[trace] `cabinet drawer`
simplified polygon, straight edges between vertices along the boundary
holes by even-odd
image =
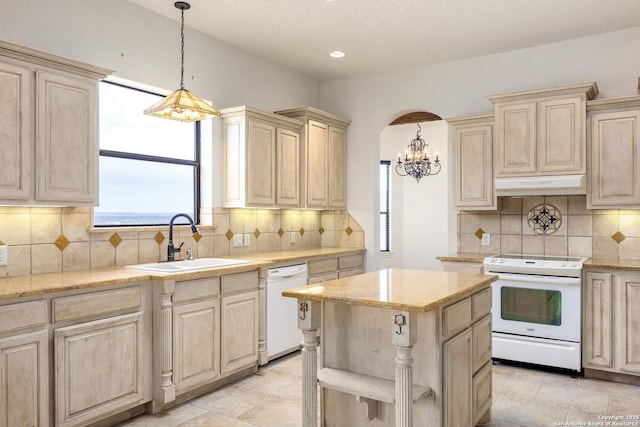
[[[473,391],[472,395],[473,405],[473,411],[474,425],[479,423],[485,413],[490,409],[492,401],[492,364],[489,362],[483,366],[481,370],[477,374],[473,376],[472,385]]]
[[[330,272],[334,272],[338,270],[338,258],[327,258],[329,259],[314,260],[307,262],[308,272],[309,276],[317,275]]]
[[[473,362],[474,372],[478,370],[478,369],[491,359],[491,345],[492,341],[491,314],[487,314],[484,318],[473,325],[473,330],[472,334],[473,338]]]
[[[363,254],[355,254],[357,255],[352,255],[339,257],[338,262],[338,266],[339,270],[356,268],[361,268],[363,264]]]
[[[449,337],[469,327],[471,323],[471,298],[465,298],[465,299],[449,306],[443,308],[442,313],[442,333],[443,337]]]
[[[488,288],[473,295],[472,296],[472,319],[475,320],[482,318],[486,314],[491,312],[492,302],[492,288],[488,286]]]
[[[174,295],[174,303],[180,303],[195,300],[217,297],[220,293],[220,277],[211,277],[211,278],[183,281],[176,283]]]
[[[342,278],[360,274],[364,273],[364,270],[362,269],[351,269],[353,270],[340,271],[338,275],[340,279],[341,278]]]
[[[227,275],[221,277],[221,290],[223,294],[235,293],[257,289],[259,284],[258,279],[258,272],[256,271],[247,272]]]
[[[90,293],[79,295],[54,299],[52,302],[52,320],[54,323],[64,321],[76,320],[92,316],[97,316],[135,310],[141,308],[141,290],[139,286],[121,289],[108,291]]]
[[[47,323],[47,312],[46,301],[41,300],[22,303],[0,306],[0,333],[18,330],[25,328],[44,325]]]
[[[326,281],[338,279],[338,275],[337,271],[332,273],[326,274],[308,278],[308,284],[311,285],[317,283],[325,282]]]

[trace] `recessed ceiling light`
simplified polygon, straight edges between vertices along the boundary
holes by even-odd
[[[337,50],[332,52],[331,51],[330,56],[333,58],[343,58],[345,55],[345,53],[341,51]]]

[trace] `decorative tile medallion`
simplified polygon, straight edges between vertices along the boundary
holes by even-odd
[[[225,236],[230,242],[234,235],[234,234],[230,229],[225,233]]]
[[[319,233],[322,234],[326,231],[325,230],[322,226],[319,228]]]
[[[70,243],[70,242],[63,234],[56,239],[54,243],[57,248],[62,251],[63,251],[67,248]]]
[[[284,233],[284,231],[281,227],[277,232],[279,236],[282,237]]]
[[[155,242],[156,241],[158,245],[162,244],[162,243],[165,239],[165,237],[163,233],[158,231],[154,237]]]
[[[197,242],[199,242],[201,240],[202,236],[199,232],[198,233],[194,233],[192,236],[193,239]]]
[[[562,215],[559,209],[552,205],[543,203],[535,206],[528,212],[528,225],[533,232],[537,234],[553,234],[559,229],[562,223]]]
[[[260,230],[257,228],[256,228],[253,233],[254,236],[257,240],[261,234]]]
[[[110,237],[109,241],[113,246],[114,248],[118,246],[122,241],[122,238],[116,233],[115,233]]]
[[[352,228],[348,226],[345,230],[345,232],[348,236],[349,235],[353,233],[353,229]]]
[[[301,228],[299,231],[300,235],[303,236],[305,232],[304,228]]]
[[[482,239],[483,233],[484,235],[484,230],[481,228],[479,228],[474,234],[479,240]]]
[[[626,236],[622,233],[618,231],[612,235],[611,238],[618,244],[619,244],[624,240],[626,239]]]

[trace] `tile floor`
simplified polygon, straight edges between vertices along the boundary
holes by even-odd
[[[640,416],[640,387],[577,377],[573,378],[569,375],[496,363],[493,372],[493,394],[492,421],[483,427],[529,427],[621,425],[640,427],[638,420],[624,425],[623,420],[608,424],[602,417],[606,415]],[[296,427],[301,425],[300,380],[301,358],[299,352],[271,363],[253,375],[157,415],[142,415],[120,425],[120,427],[172,427],[176,426],[237,427]]]

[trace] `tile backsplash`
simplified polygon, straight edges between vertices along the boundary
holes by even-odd
[[[640,210],[587,210],[585,196],[551,197],[503,198],[501,211],[463,212],[458,213],[458,251],[484,254],[517,253],[574,256],[583,256],[598,259],[640,260]],[[528,214],[532,208],[543,203],[556,207],[561,214],[561,222],[555,233],[542,235],[536,233],[529,227]],[[490,234],[490,245],[481,245],[482,232]]]
[[[92,228],[92,212],[91,208],[9,207],[0,207],[0,243],[8,244],[8,266],[0,266],[0,277],[79,270],[159,261],[166,259],[169,227],[101,228]],[[174,226],[174,244],[185,242],[183,250],[175,259],[186,258],[187,247],[192,247],[194,256],[199,257],[230,256],[258,252],[326,247],[364,247],[364,234],[362,229],[347,211],[322,211],[234,209],[213,208],[202,210],[199,227],[200,235],[192,236],[189,226]],[[250,235],[250,246],[233,247],[233,236],[238,234]],[[294,233],[295,243],[290,242]]]

